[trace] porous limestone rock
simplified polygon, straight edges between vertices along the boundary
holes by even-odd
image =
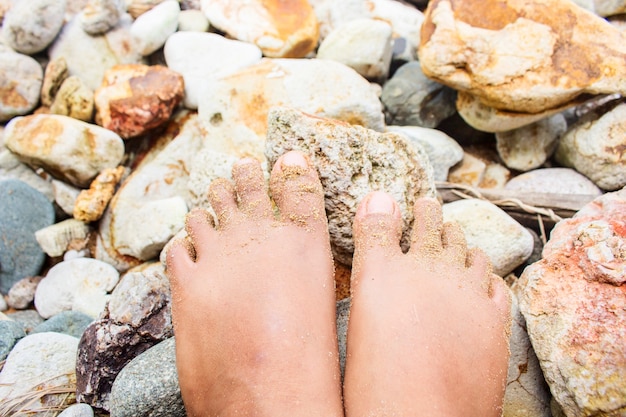
[[[115,192],[116,187],[120,181],[125,171],[124,166],[120,166],[110,169],[104,169],[92,182],[89,189],[81,191],[74,202],[72,214],[75,219],[87,223],[99,220],[108,204]]]
[[[58,257],[64,254],[72,240],[77,239],[81,240],[86,238],[91,231],[91,228],[80,220],[70,218],[55,224],[39,230],[35,232],[35,237],[43,250],[49,256],[54,257]]]
[[[58,90],[50,107],[50,113],[67,116],[87,122],[92,121],[94,106],[94,94],[92,90],[87,87],[79,77],[75,76],[68,76],[63,82]]]

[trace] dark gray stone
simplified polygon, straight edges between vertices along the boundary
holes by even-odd
[[[341,372],[342,380],[345,372],[346,350],[346,344],[348,324],[349,314],[351,303],[351,298],[345,298],[345,299],[338,301],[336,307],[336,320],[339,351],[340,368]]]
[[[40,316],[36,310],[32,309],[28,309],[14,312],[6,314],[9,318],[21,324],[25,332],[28,334],[36,327],[45,320]]]
[[[18,340],[26,336],[23,326],[19,323],[11,320],[0,320],[0,361],[5,360],[11,350]]]
[[[93,318],[83,313],[76,311],[64,311],[51,317],[33,329],[31,333],[51,332],[55,332],[67,334],[77,338],[80,338],[90,323],[94,321]]]
[[[45,255],[35,238],[35,231],[53,224],[55,219],[54,208],[48,199],[41,193],[22,181],[12,179],[0,181],[0,293],[7,294],[10,288],[18,281],[26,277],[38,275],[45,259]]]

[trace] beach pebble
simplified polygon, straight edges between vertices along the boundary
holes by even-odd
[[[189,9],[187,10],[181,10],[179,14],[178,21],[178,31],[181,32],[189,31],[192,32],[207,32],[210,26],[209,22],[207,18],[201,10]]]
[[[5,311],[8,309],[8,305],[4,297],[0,295],[0,312]]]
[[[89,0],[79,15],[79,19],[82,29],[91,36],[101,35],[107,32],[116,26],[122,16],[125,12],[125,2],[122,0]]]
[[[49,107],[51,106],[58,91],[62,84],[69,75],[67,64],[64,58],[60,57],[49,61],[45,68],[41,90],[41,102],[44,106]]]
[[[474,187],[485,188],[503,188],[510,178],[510,172],[508,169],[492,159],[478,152],[466,148],[461,162],[451,168],[448,177],[448,181],[453,183],[467,185]]]
[[[77,311],[63,311],[49,318],[34,328],[30,333],[54,332],[66,334],[78,338],[80,338],[83,333],[90,323],[94,321],[93,317]]]
[[[122,160],[125,150],[123,140],[115,133],[102,127],[77,120],[66,116],[41,114],[25,116],[12,119],[6,126],[4,141],[7,148],[16,154],[23,161],[35,167],[41,167],[53,174],[59,179],[65,180],[78,187],[87,187],[93,178],[103,169],[116,167]]]
[[[26,310],[21,310],[12,312],[7,314],[8,318],[17,322],[21,324],[25,332],[28,334],[35,328],[45,320],[41,317],[36,310],[32,309],[28,309]]]
[[[40,96],[40,91],[43,80],[43,70],[40,64],[34,59],[29,56],[9,51],[4,51],[0,49],[0,87],[2,90],[0,97],[0,123],[9,120],[13,117],[23,115],[28,113],[34,109],[38,103]],[[19,4],[27,4],[25,1]]]
[[[500,208],[487,201],[476,199],[465,199],[445,204],[442,209],[444,221],[455,221],[460,225],[464,232],[468,247],[482,249],[490,260],[495,274],[504,277],[525,261],[531,255],[533,248],[533,237],[527,230]]]
[[[51,182],[41,177],[29,166],[21,162],[16,155],[4,147],[0,140],[0,181],[8,179],[18,180],[27,184],[41,193],[50,201],[54,201],[54,194]]]
[[[16,344],[7,358],[0,375],[0,402],[6,404],[13,402],[17,403],[13,411],[20,409],[22,415],[39,409],[57,406],[62,406],[72,401],[73,396],[67,395],[73,393],[75,386],[75,370],[78,339],[72,336],[51,332],[29,335],[23,338]],[[41,392],[40,396],[36,396],[32,401],[28,400],[19,401],[35,391]],[[58,393],[46,394],[56,388],[60,389]]]
[[[95,259],[87,258],[76,258],[57,264],[49,270],[47,274],[38,285],[35,295],[35,307],[42,317],[47,318],[66,310],[70,310],[82,312],[92,317],[98,317],[103,310],[109,298],[108,294],[115,286],[119,279],[119,273],[110,265]]]
[[[88,225],[81,221],[76,219],[70,218],[39,230],[35,232],[35,237],[46,254],[51,257],[58,257],[64,254],[73,240],[83,240],[87,238],[92,230]]]
[[[93,222],[99,220],[114,194],[116,190],[117,186],[125,172],[124,166],[121,165],[115,168],[108,168],[103,170],[92,182],[88,190],[82,190],[78,195],[74,201],[72,214],[75,219],[87,223]]]
[[[131,26],[130,30],[134,45],[141,55],[146,56],[151,54],[161,48],[165,43],[169,36],[176,32],[180,10],[179,2],[175,0],[167,0],[160,3],[136,19]]]
[[[593,196],[598,196],[602,194],[602,190],[586,177],[571,168],[554,167],[556,168],[550,168],[536,169],[519,175],[508,181],[504,188],[513,191],[559,194],[579,194]]]
[[[16,343],[22,338],[26,336],[23,325],[13,320],[0,320],[0,362],[4,361]]]
[[[41,276],[25,277],[17,282],[9,289],[6,299],[7,303],[11,308],[20,310],[28,307],[33,302],[36,289],[38,284],[44,278]]]
[[[82,403],[78,403],[67,407],[64,411],[60,413],[57,417],[94,417],[94,412],[91,406],[87,404]]]
[[[39,273],[46,256],[35,239],[35,231],[52,224],[55,218],[54,210],[49,200],[42,194],[22,181],[9,179],[0,181],[0,236],[3,236],[0,240],[0,293],[6,294],[15,283],[23,278],[36,275]]]
[[[30,0],[28,1],[13,1],[11,7],[4,17],[2,24],[2,35],[10,47],[19,52],[29,55],[42,51],[54,40],[64,23],[66,0]]]
[[[50,113],[67,116],[83,121],[88,122],[92,120],[94,108],[94,92],[86,86],[84,82],[77,76],[70,76],[64,80],[56,94],[50,108]]]
[[[52,183],[53,194],[55,203],[62,209],[64,213],[71,216],[73,213],[75,202],[81,190],[81,189],[68,184],[62,181],[56,180],[52,180],[51,185]]]

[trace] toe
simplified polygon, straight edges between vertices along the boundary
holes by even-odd
[[[491,277],[489,289],[489,295],[502,315],[505,317],[509,317],[510,313],[511,303],[511,292],[505,281],[502,278],[495,274],[491,274]]]
[[[198,208],[194,208],[187,216],[185,225],[186,231],[191,241],[194,250],[193,254],[197,263],[203,260],[207,253],[211,253],[214,249],[216,241],[216,231],[213,225],[213,221],[211,216],[206,210]]]
[[[235,187],[239,200],[239,209],[248,216],[257,217],[271,217],[271,205],[265,183],[263,172],[259,162],[251,158],[246,158],[241,160],[234,165],[232,174],[235,183]]]
[[[446,258],[456,265],[465,266],[467,254],[467,247],[464,233],[461,227],[455,222],[447,222],[443,224],[441,242],[442,240],[442,245]]]
[[[442,240],[443,226],[441,206],[437,200],[430,198],[420,198],[415,202],[414,209],[414,217],[415,219],[412,232],[410,253],[420,256],[427,256],[432,257],[442,252],[443,246]]]
[[[186,276],[195,268],[195,264],[193,260],[193,248],[188,239],[178,239],[172,243],[168,250],[166,258],[166,272],[173,291],[181,287],[181,281]]]
[[[323,190],[316,171],[307,160],[306,156],[297,151],[290,151],[279,158],[271,172],[270,185],[272,197],[278,207],[282,221],[289,222],[305,227],[310,227],[314,225],[326,225]]]
[[[213,181],[210,186],[208,196],[211,206],[216,214],[218,223],[218,227],[222,228],[231,223],[238,212],[238,208],[234,186],[231,182],[222,178],[220,178]]]

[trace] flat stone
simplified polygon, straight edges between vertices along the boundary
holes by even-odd
[[[45,49],[55,38],[63,25],[66,5],[66,0],[32,0],[27,2],[17,1],[12,2],[12,6],[6,14],[2,23],[2,35],[4,39],[10,47],[17,51],[28,55],[37,53]]]
[[[36,333],[51,332],[66,334],[78,338],[80,338],[88,326],[94,321],[93,317],[77,311],[63,311],[49,318],[34,328],[30,333],[32,334]]]
[[[133,38],[134,46],[143,56],[149,55],[162,48],[169,36],[176,32],[180,10],[179,2],[175,0],[167,0],[160,3],[145,13],[135,19],[131,27],[130,31]]]
[[[104,34],[115,27],[119,22],[121,17],[125,12],[125,2],[118,0],[89,0],[80,13],[78,17],[83,30],[90,35],[95,36]]]
[[[17,282],[9,289],[6,299],[7,303],[11,308],[20,310],[28,307],[33,302],[36,289],[37,286],[43,277],[41,276],[25,277]]]
[[[0,122],[4,122],[16,116],[20,116],[28,113],[35,108],[39,100],[43,77],[43,70],[40,64],[34,59],[26,55],[13,52],[0,50],[0,92]]]
[[[572,194],[587,195],[596,197],[602,194],[602,190],[586,177],[572,169],[559,167],[555,168],[546,168],[533,170],[519,175],[508,181],[504,188],[507,190],[516,191],[555,194]]]
[[[12,320],[0,320],[0,362],[4,361],[16,343],[22,338],[26,336],[23,326],[19,323]]]

